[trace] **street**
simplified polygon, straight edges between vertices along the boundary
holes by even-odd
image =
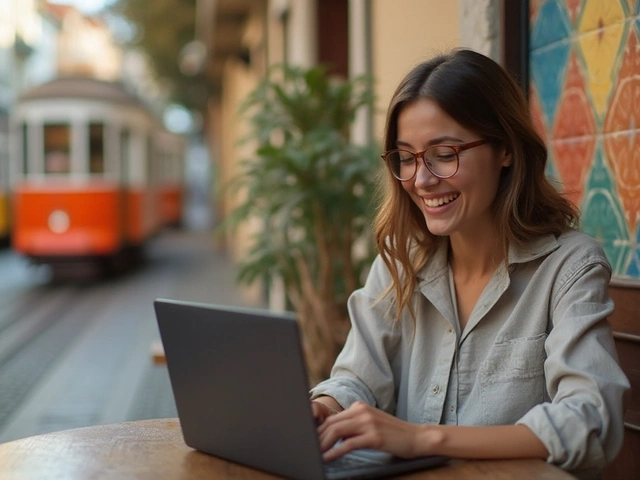
[[[153,418],[175,417],[176,413],[166,368],[152,363],[151,344],[159,338],[152,303],[155,298],[164,297],[185,300],[239,305],[243,302],[234,284],[235,274],[228,258],[214,249],[213,235],[208,231],[168,231],[148,244],[145,263],[136,270],[123,276],[105,281],[56,283],[51,281],[46,268],[32,266],[8,249],[0,251],[0,402],[0,443],[36,434],[84,426]]]

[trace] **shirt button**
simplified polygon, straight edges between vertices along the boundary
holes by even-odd
[[[438,394],[440,390],[438,385],[435,385],[432,390],[432,391],[434,394]]]
[[[452,333],[453,331],[450,327],[448,330],[448,333]]]
[[[450,406],[450,412],[452,412],[452,414],[455,410],[454,406],[452,406],[454,405]]]

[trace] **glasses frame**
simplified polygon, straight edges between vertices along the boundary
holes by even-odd
[[[487,143],[489,140],[484,139],[462,144],[439,144],[433,145],[422,151],[415,153],[405,149],[394,149],[382,153],[381,157],[388,167],[394,178],[400,181],[407,181],[411,180],[416,176],[418,169],[418,162],[421,158],[425,166],[431,174],[441,179],[445,179],[453,177],[458,171],[460,162],[459,159],[459,154],[464,151]],[[452,149],[456,156],[456,167],[454,172],[450,175],[442,175],[435,173],[424,155],[430,150],[439,147],[448,147]],[[406,152],[413,156],[415,160],[414,164],[415,168],[413,175],[411,177],[404,179],[399,178],[394,172],[388,161],[388,157],[390,153],[399,151]]]

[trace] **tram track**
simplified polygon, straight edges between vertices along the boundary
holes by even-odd
[[[125,275],[102,281],[62,284],[49,282],[46,273],[31,268],[10,255],[0,256],[0,392],[0,443],[40,433],[108,422],[175,416],[175,407],[166,370],[152,363],[148,347],[158,338],[151,302],[158,297],[172,297],[221,303],[235,301],[233,286],[227,284],[233,276],[223,258],[211,250],[210,241],[206,234],[186,234],[179,232],[156,239],[139,268]]]
[[[0,302],[7,301],[0,314],[0,408],[0,438],[35,389],[40,387],[66,358],[67,353],[77,349],[79,341],[96,331],[101,332],[103,341],[95,344],[80,371],[78,381],[70,385],[70,396],[76,399],[73,415],[87,414],[89,424],[94,419],[94,410],[100,406],[100,396],[108,395],[108,385],[103,385],[113,374],[114,366],[121,365],[123,354],[139,326],[139,315],[132,316],[133,311],[149,308],[151,295],[145,292],[167,282],[172,283],[170,273],[181,269],[171,262],[145,265],[140,271],[111,281],[67,284],[32,285],[26,288],[0,289]],[[52,414],[61,417],[44,419],[52,423],[60,421],[69,423],[64,405],[52,407]],[[89,372],[100,372],[92,378]],[[149,296],[148,300],[140,301]]]
[[[71,286],[38,289],[31,307],[23,305],[13,312],[21,312],[22,318],[5,320],[0,335],[0,407],[0,428],[19,406],[22,400],[71,344],[82,329],[86,327],[87,321],[93,308],[92,302],[91,287]],[[32,298],[29,294],[24,298]]]
[[[13,308],[7,308],[0,317],[0,370],[5,361],[35,338],[41,334],[48,328],[52,327],[59,318],[64,315],[77,294],[78,287],[66,287],[59,289],[46,289],[40,288],[26,292]]]

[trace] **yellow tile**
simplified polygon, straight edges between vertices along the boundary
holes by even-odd
[[[583,7],[583,13],[577,30],[582,33],[600,29],[618,23],[623,22],[625,18],[625,14],[622,6],[619,0],[586,0]]]
[[[617,24],[598,31],[579,36],[578,41],[585,63],[587,79],[587,87],[590,94],[596,111],[601,118],[606,107],[608,97],[614,83],[614,70],[618,63],[620,45],[624,31],[624,24]]]

